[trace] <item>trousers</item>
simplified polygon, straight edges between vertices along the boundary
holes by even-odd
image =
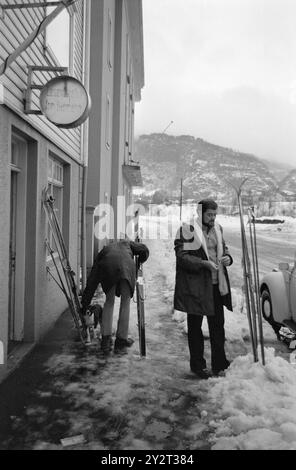
[[[209,330],[211,349],[211,364],[212,370],[223,370],[228,367],[229,362],[226,358],[224,347],[225,342],[224,319],[224,309],[218,285],[213,285],[214,305],[215,312],[214,316],[207,316],[207,319]],[[187,314],[188,336],[188,341],[190,356],[190,366],[192,371],[206,369],[206,361],[204,358],[204,339],[201,326],[202,326],[203,316],[201,315]]]
[[[119,287],[120,295],[120,304],[118,320],[117,327],[116,336],[124,339],[128,339],[129,320],[130,314],[130,307],[131,293],[129,283],[125,280],[121,280],[119,285],[114,285],[106,294],[106,300],[103,308],[102,319],[102,336],[112,335],[112,328],[113,320],[114,306],[116,291]]]

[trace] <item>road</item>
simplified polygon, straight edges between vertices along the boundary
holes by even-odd
[[[273,269],[278,267],[279,262],[284,262],[293,263],[294,259],[294,253],[296,250],[296,239],[295,234],[287,232],[279,231],[274,227],[267,231],[262,231],[259,227],[257,230],[257,244],[259,271],[260,277]],[[224,237],[226,241],[234,260],[233,266],[230,270],[230,277],[232,285],[236,287],[240,286],[242,279],[243,278],[237,274],[242,273],[241,260],[242,255],[240,231],[239,228],[228,227],[223,227],[224,233]],[[249,235],[247,231],[247,237],[249,241]]]

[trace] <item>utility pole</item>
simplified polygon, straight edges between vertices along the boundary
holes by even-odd
[[[182,219],[182,212],[183,196],[183,180],[181,177],[180,192],[180,222]]]
[[[167,130],[174,122],[175,121],[170,121],[170,122],[167,126],[163,131],[162,134],[164,134]]]

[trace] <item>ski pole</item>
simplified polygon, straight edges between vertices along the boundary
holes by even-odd
[[[251,307],[251,312],[253,324],[254,340],[256,351],[256,356],[258,361],[258,350],[257,352],[258,344],[258,340],[257,317],[257,312],[255,298],[254,296],[255,292],[255,288],[252,277],[252,269],[251,262],[249,254],[246,236],[245,234],[245,246],[247,247],[245,251],[246,257],[247,266],[248,274],[249,294]],[[250,240],[252,256],[253,256],[253,242],[252,231],[250,231]],[[249,226],[251,228],[250,223]]]
[[[242,252],[242,257],[243,271],[245,291],[245,295],[247,315],[250,333],[252,349],[255,363],[258,361],[257,352],[255,341],[253,325],[252,320],[251,305],[251,301],[250,297],[251,293],[250,284],[250,274],[248,270],[247,257],[248,249],[245,232],[244,225],[243,214],[243,210],[241,197],[241,193],[242,187],[248,178],[245,178],[238,187],[237,187],[230,182],[228,182],[233,188],[235,190],[238,200],[238,205],[239,211],[241,232]]]
[[[254,275],[255,288],[257,307],[258,324],[259,330],[259,335],[261,350],[262,364],[265,365],[264,339],[263,330],[262,311],[261,313],[260,300],[259,277],[258,257],[257,246],[257,240],[256,233],[255,220],[254,207],[249,209],[249,219],[250,227],[252,224],[253,232],[251,240],[252,246],[253,265]]]
[[[239,207],[241,226],[242,249],[243,251],[243,262],[244,272],[246,301],[248,318],[250,330],[254,360],[256,362],[258,361],[257,344],[256,328],[256,324],[254,321],[254,300],[252,296],[252,291],[250,275],[250,265],[248,253],[248,249],[245,231],[244,225],[243,214],[243,209],[241,195],[241,186],[238,194],[239,198]]]
[[[245,296],[246,300],[247,316],[249,325],[251,340],[252,347],[254,359],[255,362],[257,362],[257,356],[255,343],[254,339],[254,335],[252,319],[251,313],[250,300],[250,295],[249,280],[247,270],[246,261],[244,252],[245,248],[244,243],[242,243],[243,255],[242,259],[243,261],[244,282],[245,286]],[[243,238],[243,233],[242,236]]]

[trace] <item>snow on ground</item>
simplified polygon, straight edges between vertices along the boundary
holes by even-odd
[[[281,357],[275,355],[275,348],[264,348],[266,365],[262,366],[259,346],[258,351],[260,361],[255,363],[250,350],[250,337],[245,306],[241,290],[233,290],[234,312],[225,311],[226,350],[231,357],[236,356],[226,373],[225,377],[212,378],[207,381],[207,395],[201,414],[204,423],[211,427],[210,441],[214,450],[225,449],[296,449],[296,366]],[[173,245],[167,241],[164,245],[164,253],[162,267],[168,291],[172,293],[174,281],[174,253],[172,249]],[[183,333],[187,333],[186,316],[184,312],[174,311],[173,319]],[[263,325],[265,342],[273,341],[275,336],[270,326],[264,320]],[[207,323],[204,318],[203,325],[204,336],[208,337]],[[233,218],[223,217],[223,224],[229,222],[233,223]]]
[[[62,353],[53,354],[47,362],[44,379],[34,392],[33,401],[26,406],[23,414],[14,417],[11,433],[7,437],[6,448],[47,449],[61,449],[60,438],[69,437],[82,434],[86,441],[75,449],[213,449],[296,449],[296,366],[289,362],[289,351],[282,352],[283,345],[277,341],[271,327],[264,321],[266,365],[253,362],[247,318],[241,290],[233,288],[234,312],[225,311],[226,350],[228,358],[233,361],[225,376],[206,380],[197,380],[189,370],[189,357],[186,334],[186,318],[184,312],[173,312],[173,298],[175,278],[175,258],[173,237],[147,241],[151,254],[144,268],[147,297],[145,304],[147,355],[145,359],[140,357],[137,343],[136,308],[133,302],[131,310],[130,333],[136,340],[128,355],[119,357],[113,354],[107,358],[102,355],[97,340],[86,350],[78,343],[70,342],[64,346]],[[221,223],[239,227],[237,218],[223,218],[219,216]],[[234,276],[242,279],[241,265],[231,266]],[[210,357],[210,346],[207,338],[205,344],[205,354],[208,364]],[[203,324],[204,336],[208,338],[207,323],[205,318]],[[163,221],[154,219],[153,224],[159,228]],[[116,325],[117,302],[114,318],[114,329]]]
[[[151,206],[148,213],[140,217],[140,223],[142,230],[143,238],[150,239],[154,239],[173,240],[180,225],[180,209],[177,205],[167,206],[163,205],[155,206]],[[270,224],[256,223],[256,233],[263,237],[265,233],[270,239],[274,234],[277,238],[283,234],[294,234],[296,230],[296,218],[288,216],[282,216],[276,217],[267,216],[260,219],[279,219],[284,221],[284,223]],[[217,222],[226,228],[230,228],[240,233],[240,218],[238,215],[234,216],[225,215],[217,213]],[[192,205],[185,205],[182,209],[182,221],[189,222],[196,214],[196,206]],[[247,237],[249,232],[248,216],[245,214],[243,218]],[[295,243],[292,239],[291,243]]]
[[[279,219],[284,221],[284,223],[278,223],[274,224],[268,223],[256,223],[255,227],[257,235],[263,237],[265,234],[270,240],[273,235],[278,239],[282,234],[289,235],[294,235],[296,231],[296,218],[291,217],[287,216],[283,216],[275,217],[268,216],[266,217],[261,217],[261,219]],[[231,216],[223,215],[218,213],[217,217],[217,221],[225,228],[230,228],[236,230],[238,233],[240,230],[240,221],[239,216]],[[245,230],[248,237],[249,234],[248,217],[245,214],[244,218],[244,222]],[[295,244],[295,240],[294,242],[293,237],[291,243]],[[290,243],[289,240],[285,240],[285,243]]]
[[[62,449],[60,439],[83,435],[85,442],[75,446],[75,450],[82,449],[122,449],[208,449],[207,431],[208,427],[202,423],[200,415],[200,406],[206,394],[207,385],[198,382],[189,369],[187,341],[172,320],[171,300],[172,294],[172,284],[166,282],[166,264],[162,262],[167,251],[162,242],[153,241],[148,243],[150,251],[150,257],[143,267],[146,284],[147,297],[145,305],[147,355],[145,359],[139,356],[136,304],[131,303],[130,335],[136,340],[126,356],[120,356],[113,353],[106,357],[102,354],[99,343],[95,341],[86,349],[78,342],[69,341],[63,345],[62,351],[54,352],[46,362],[43,378],[33,392],[32,398],[22,413],[17,413],[13,421],[11,431],[7,433],[7,438],[2,447],[6,449]],[[118,312],[118,302],[115,308],[113,326],[115,331]]]
[[[242,291],[238,289],[232,289],[232,297],[234,312],[226,311],[225,318],[225,327],[226,339],[243,341],[250,338],[248,322],[246,314],[246,307]],[[175,258],[173,237],[161,240],[163,250],[161,262],[159,268],[163,275],[164,279],[164,286],[163,297],[171,303],[171,308],[173,308],[173,295],[175,279]],[[147,228],[149,225],[148,233],[157,234],[156,227],[166,222],[166,218],[156,216],[152,218],[142,217],[140,220],[140,226]],[[223,227],[233,227],[240,228],[239,217],[218,215],[217,219]],[[173,318],[179,325],[182,331],[187,334],[186,313],[183,312],[173,311]],[[266,339],[270,339],[274,338],[274,332],[265,321],[264,328],[264,332]],[[204,318],[203,325],[203,331],[208,338],[207,321]],[[186,216],[190,218],[193,213],[193,209],[190,205],[187,209]],[[242,269],[236,269],[235,276],[242,279]],[[172,214],[176,217],[176,212]],[[162,234],[159,230],[158,234]],[[229,270],[233,269],[230,266]]]
[[[258,362],[254,363],[252,355],[238,356],[232,363],[224,378],[220,379],[210,379],[211,384],[208,395],[208,399],[203,410],[209,424],[213,430],[211,438],[213,450],[233,449],[242,450],[296,450],[296,370],[294,366],[280,357],[276,357],[273,348],[265,348],[266,362],[265,366]]]

